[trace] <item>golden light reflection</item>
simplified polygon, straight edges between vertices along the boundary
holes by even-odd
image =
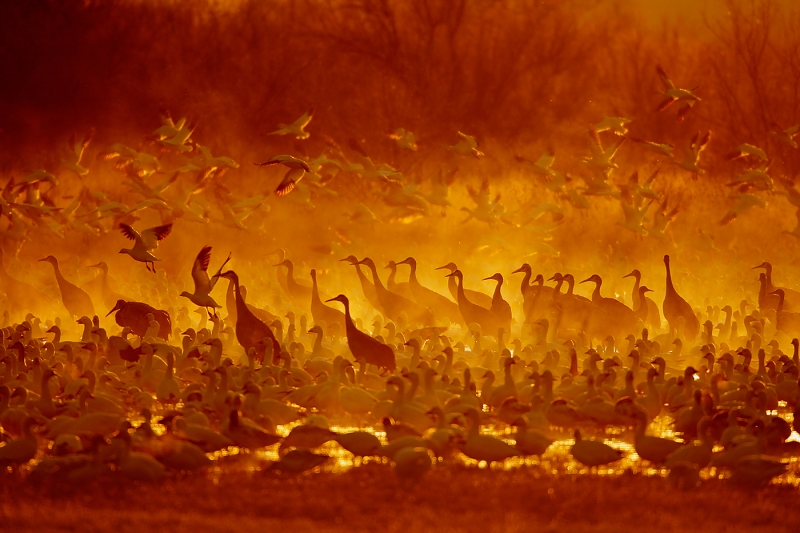
[[[204,490],[206,480],[229,498],[267,488],[278,497],[323,483],[338,495],[354,480],[385,491],[373,512],[412,532],[390,505],[425,487],[431,507],[461,490],[451,480],[535,479],[549,485],[586,479],[583,495],[609,486],[654,487],[673,510],[698,507],[697,498],[679,488],[766,491],[746,500],[749,504],[795,497],[800,481],[798,346],[800,331],[800,192],[795,181],[800,165],[800,5],[790,0],[710,0],[702,10],[695,1],[474,0],[142,1],[0,2],[0,68],[11,80],[0,86],[0,501],[0,524],[43,482],[118,491]],[[347,507],[337,500],[308,510],[300,497],[281,506],[280,518],[309,515],[315,527]],[[774,507],[726,517],[739,523],[778,526]],[[667,439],[660,463],[648,461],[642,435]],[[364,457],[347,451],[343,436],[364,431]],[[219,504],[227,516],[248,517],[259,510]],[[545,525],[567,530],[561,508]]]

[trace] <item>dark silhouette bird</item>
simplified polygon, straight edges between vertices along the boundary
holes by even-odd
[[[53,266],[56,279],[61,293],[62,301],[64,306],[71,315],[80,317],[85,316],[93,317],[95,313],[92,301],[88,294],[77,286],[66,280],[61,273],[57,259],[51,255],[39,260],[41,261],[48,262]]]
[[[646,324],[660,329],[661,321],[660,312],[656,303],[652,299],[645,297],[645,300],[647,308],[647,320]],[[637,269],[635,269],[630,273],[622,277],[633,277],[635,281],[632,293],[632,301],[634,310],[638,309],[640,305],[640,296],[641,272]]]
[[[129,327],[133,333],[141,337],[145,335],[149,325],[148,314],[152,314],[154,319],[159,323],[159,331],[157,336],[165,340],[169,339],[172,327],[170,315],[167,311],[157,309],[145,303],[139,302],[131,302],[120,299],[106,316],[116,313],[115,318],[116,323],[121,327]]]
[[[492,297],[481,292],[467,289],[463,289],[469,300],[475,304],[485,308],[487,310],[491,308],[492,301]],[[457,295],[458,291],[455,277],[449,277],[448,285],[448,289],[452,297],[457,300]],[[447,269],[451,274],[459,269],[456,264],[451,262],[443,266],[435,269],[438,270]]]
[[[467,325],[474,323],[478,324],[486,334],[492,334],[497,332],[503,325],[490,310],[475,304],[468,299],[463,288],[463,275],[461,271],[457,269],[447,276],[457,278],[457,299],[460,312]]]
[[[700,329],[700,324],[691,306],[677,292],[674,287],[671,276],[670,263],[669,255],[665,255],[664,260],[666,271],[666,285],[665,296],[663,304],[663,313],[670,326],[671,329],[676,329],[680,318],[684,318],[684,332],[687,339],[693,342],[696,338]]]
[[[140,233],[131,226],[127,224],[121,223],[119,227],[124,236],[135,243],[132,249],[122,248],[119,253],[124,253],[130,255],[134,260],[145,263],[147,269],[155,273],[154,261],[161,261],[156,257],[151,253],[158,248],[158,243],[169,235],[172,229],[172,224],[163,225],[150,228],[144,230]]]
[[[595,274],[580,283],[594,282],[595,286],[591,300],[596,308],[595,314],[591,322],[590,333],[595,336],[611,334],[620,339],[637,328],[637,319],[634,311],[621,302],[613,298],[602,297],[601,292],[602,280],[600,276]]]
[[[503,277],[499,272],[489,277],[483,279],[485,281],[492,280],[497,282],[495,290],[493,294],[492,303],[490,311],[505,330],[507,332],[511,332],[512,313],[510,304],[502,297],[501,290],[504,281]]]
[[[311,269],[310,274],[312,281],[311,306],[311,311],[313,319],[316,325],[323,322],[329,327],[334,323],[339,323],[344,329],[346,326],[346,317],[341,311],[328,306],[323,303],[319,295],[317,280],[316,275],[316,269]]]
[[[401,296],[386,289],[379,277],[375,263],[371,258],[368,257],[361,260],[360,263],[366,265],[371,271],[375,288],[380,302],[383,309],[389,318],[395,321],[400,320],[401,314],[405,313],[410,323],[421,323],[427,325],[433,325],[433,315],[429,310],[408,299]]]
[[[354,266],[356,269],[364,295],[368,302],[377,310],[383,313],[383,308],[378,298],[376,290],[374,285],[361,270],[361,266],[358,260],[354,255],[351,255],[339,261],[343,262],[347,262]]]
[[[304,305],[308,302],[311,296],[311,288],[307,285],[298,283],[294,278],[293,273],[293,264],[291,260],[285,259],[285,260],[275,265],[276,267],[285,266],[287,269],[286,283],[289,294],[288,295],[297,303]]]
[[[800,333],[800,313],[789,312],[784,310],[785,298],[785,294],[784,289],[777,289],[769,294],[778,295],[779,301],[776,312],[776,327],[778,331],[781,331],[789,335],[795,335]]]
[[[776,286],[773,284],[772,277],[772,267],[771,263],[765,261],[752,269],[758,269],[762,268],[765,270],[766,278],[766,290],[771,293],[778,289],[783,289],[785,297],[785,309],[787,310],[793,307],[790,303],[800,302],[800,292],[791,289],[786,287]]]
[[[356,359],[363,358],[366,363],[374,365],[389,372],[394,373],[396,369],[396,364],[395,355],[393,351],[390,347],[371,337],[357,328],[351,317],[350,312],[349,300],[345,295],[341,294],[327,301],[338,301],[344,305],[346,321],[346,327],[345,327],[349,350]]]
[[[418,280],[416,275],[417,263],[413,257],[409,257],[396,264],[408,264],[410,267],[409,285],[411,293],[414,298],[420,305],[429,309],[435,313],[437,317],[446,318],[454,322],[459,322],[461,318],[457,304],[439,293],[423,286]]]
[[[281,353],[281,347],[273,332],[265,323],[258,319],[248,307],[241,293],[238,275],[230,269],[220,275],[233,283],[236,303],[236,326],[235,330],[237,339],[246,352],[255,347],[257,358],[263,362],[266,349],[266,342],[271,342],[272,348],[273,360],[279,358]]]

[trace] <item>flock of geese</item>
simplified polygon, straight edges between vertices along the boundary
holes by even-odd
[[[33,314],[0,330],[0,440],[0,467],[32,476],[79,483],[105,476],[157,481],[170,473],[205,469],[227,451],[278,453],[265,471],[292,474],[325,467],[332,445],[353,456],[356,465],[379,457],[401,478],[420,479],[428,470],[467,460],[490,464],[535,457],[535,466],[551,465],[559,441],[567,443],[572,459],[592,470],[623,460],[653,465],[679,487],[694,487],[702,483],[701,472],[757,488],[780,476],[793,476],[783,458],[800,456],[800,442],[793,435],[800,417],[799,315],[785,309],[800,305],[800,293],[772,284],[772,265],[762,262],[757,307],[694,309],[678,292],[672,280],[670,257],[665,255],[665,291],[660,305],[651,298],[638,270],[632,270],[634,305],[601,295],[602,279],[598,274],[581,281],[594,285],[590,298],[576,295],[573,275],[558,272],[547,281],[527,263],[510,274],[521,274],[522,315],[513,316],[501,272],[483,279],[494,284],[493,295],[465,288],[465,275],[453,262],[438,268],[449,281],[449,296],[423,286],[416,276],[419,265],[413,256],[387,265],[391,275],[385,285],[371,257],[341,259],[354,268],[363,294],[321,296],[315,269],[310,271],[311,286],[296,279],[291,259],[279,261],[277,282],[284,294],[286,319],[248,304],[237,272],[224,269],[231,256],[209,277],[211,247],[204,246],[192,266],[195,292],[180,294],[201,308],[202,320],[185,328],[173,325],[175,310],[159,310],[143,302],[118,300],[111,309],[117,327],[107,331],[98,316],[78,313],[93,305],[90,295],[64,278],[53,255],[45,259],[53,265],[63,304],[83,331],[76,340],[62,340],[62,318],[43,321]],[[372,328],[351,314],[351,298],[365,299],[376,313]],[[211,293],[221,278],[228,282],[224,316]],[[401,264],[409,268],[408,282],[396,281]],[[652,423],[672,431],[649,435]],[[16,281],[6,273],[4,283]]]
[[[100,274],[80,287],[52,254],[40,259],[52,266],[58,294],[48,294],[25,281],[24,271],[7,272],[0,254],[0,279],[5,308],[0,341],[0,469],[24,475],[79,483],[105,477],[158,480],[171,473],[207,469],[227,453],[277,452],[266,470],[277,475],[324,468],[336,446],[363,464],[377,457],[401,478],[417,480],[430,470],[469,460],[490,465],[534,456],[537,467],[551,464],[562,441],[573,459],[592,471],[624,460],[653,466],[679,487],[696,487],[708,476],[756,487],[798,475],[784,459],[799,456],[800,400],[800,292],[773,284],[771,263],[760,263],[758,304],[699,308],[682,297],[673,280],[669,255],[664,257],[664,291],[635,268],[625,277],[633,280],[630,304],[604,294],[601,274],[581,279],[568,272],[542,273],[528,262],[511,272],[481,273],[481,285],[454,263],[427,266],[413,257],[388,262],[385,282],[374,259],[350,255],[333,264],[324,258],[308,272],[302,271],[280,250],[273,282],[282,302],[270,311],[247,302],[246,280],[228,266],[230,255],[209,275],[212,247],[200,248],[190,270],[194,289],[169,297],[184,304],[163,309],[124,296],[104,261],[93,266]],[[137,149],[115,143],[98,156],[112,164],[138,202],[131,204],[87,186],[65,206],[55,206],[58,178],[43,169],[7,183],[0,197],[0,212],[9,222],[0,239],[11,256],[38,234],[65,238],[72,232],[93,237],[117,230],[134,245],[119,251],[155,274],[159,242],[169,237],[174,224],[214,222],[242,230],[251,214],[268,211],[267,193],[241,199],[225,185],[222,175],[240,166],[190,139],[197,124],[162,111],[162,123]],[[589,130],[590,155],[582,159],[584,187],[576,187],[550,151],[535,161],[516,156],[556,198],[584,210],[593,196],[615,198],[623,209],[622,229],[667,240],[667,227],[679,210],[653,188],[658,171],[640,185],[637,173],[619,187],[610,183],[616,152],[628,140],[694,175],[704,173],[699,160],[711,133],[693,135],[680,159],[670,146],[628,135],[628,118],[607,117]],[[310,210],[315,200],[339,196],[329,185],[337,175],[358,175],[392,211],[387,219],[414,219],[451,206],[447,195],[458,169],[442,170],[427,193],[388,164],[375,164],[357,141],[350,142],[350,159],[336,142],[326,137],[327,149],[316,159],[281,154],[256,165],[287,167],[274,195]],[[466,186],[475,207],[462,207],[470,220],[550,231],[564,218],[562,206],[543,203],[509,214],[485,180],[479,189]],[[745,168],[729,185],[738,191],[731,209],[719,223],[727,224],[761,201],[753,192],[774,192],[765,151],[745,143],[731,153]],[[675,106],[679,122],[702,100],[692,90],[679,88],[657,67],[664,89],[657,112]],[[72,143],[61,165],[81,180],[91,173],[84,156],[92,134]],[[320,287],[317,272],[337,269],[357,280],[360,291]],[[483,159],[475,137],[459,132],[459,142],[446,148],[457,157]],[[308,139],[313,109],[272,134]],[[420,150],[415,134],[401,128],[389,135],[403,151]],[[447,295],[422,284],[417,274],[422,270],[447,280]],[[366,225],[380,220],[362,202],[347,216]],[[795,149],[798,128],[775,128],[774,137]],[[144,209],[158,212],[160,225],[134,229]],[[800,210],[800,194],[786,181],[784,193]],[[221,279],[227,286],[225,297],[211,295]],[[117,325],[108,327],[98,309],[108,310]],[[649,227],[644,225],[651,205],[657,204]],[[585,283],[592,292],[587,297],[575,291]],[[615,136],[605,148],[600,135]],[[654,426],[670,430],[651,436]]]
[[[135,148],[117,142],[98,152],[93,163],[86,154],[95,132],[71,139],[60,160],[60,172],[84,180],[90,175],[119,172],[126,192],[91,189],[82,180],[79,194],[60,194],[68,203],[57,204],[59,180],[53,172],[39,169],[18,180],[10,178],[0,194],[0,216],[7,219],[1,245],[15,256],[23,245],[37,237],[97,236],[125,225],[130,227],[148,211],[157,213],[163,227],[174,223],[215,224],[243,230],[255,229],[272,208],[267,189],[249,197],[224,177],[229,172],[241,171],[239,163],[226,156],[216,156],[192,137],[198,124],[183,117],[175,121],[167,109],[161,109],[161,124]],[[492,194],[488,178],[477,189],[466,185],[472,205],[458,206],[471,220],[524,232],[526,236],[542,242],[564,221],[567,209],[585,214],[599,198],[618,202],[622,217],[616,224],[637,236],[674,244],[668,228],[681,211],[655,184],[664,164],[696,177],[706,172],[700,158],[711,140],[711,131],[690,133],[681,151],[662,141],[642,139],[628,132],[633,119],[607,116],[587,130],[589,156],[567,158],[567,164],[560,171],[553,149],[536,159],[517,153],[511,163],[534,176],[534,199],[509,209],[501,201],[501,194]],[[336,207],[342,200],[335,184],[344,181],[370,192],[370,201],[348,202],[347,218],[360,226],[386,222],[427,219],[440,210],[443,216],[453,204],[450,190],[464,164],[485,171],[500,166],[500,155],[485,155],[472,135],[457,131],[457,141],[441,152],[455,157],[442,166],[437,176],[424,175],[414,155],[425,148],[412,132],[400,127],[388,135],[409,158],[404,170],[372,160],[362,142],[350,137],[344,147],[323,132],[324,148],[317,157],[309,157],[305,147],[314,113],[313,107],[290,125],[283,124],[270,134],[292,138],[300,155],[277,155],[255,165],[283,167],[287,170],[273,190],[279,202],[313,211],[318,203]],[[800,210],[800,195],[791,180],[770,175],[771,156],[761,147],[746,143],[732,149],[726,159],[738,161],[741,169],[725,187],[730,191],[728,208],[718,222],[727,225],[755,207],[767,208],[767,199],[778,193]],[[655,155],[655,170],[642,182],[636,170],[625,180],[610,181],[621,166],[614,160],[626,141]],[[694,89],[678,88],[659,65],[656,70],[664,88],[657,113],[675,106],[679,123],[701,102]],[[774,149],[796,149],[800,125],[785,128],[774,122],[768,139],[774,139]],[[129,253],[135,258],[148,257],[140,238],[124,230],[138,244]],[[341,250],[348,240],[332,233]],[[799,228],[784,232],[800,237]]]

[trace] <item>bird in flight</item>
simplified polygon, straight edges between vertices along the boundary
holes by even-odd
[[[284,176],[282,180],[275,190],[276,196],[284,196],[292,192],[303,177],[306,172],[311,172],[307,162],[303,160],[290,155],[277,155],[265,162],[261,163],[253,163],[259,166],[268,166],[277,164],[281,164],[285,166],[289,169]]]
[[[169,235],[172,229],[172,224],[170,224],[148,228],[140,233],[131,226],[123,223],[119,227],[124,236],[135,242],[133,249],[124,248],[118,253],[124,253],[130,255],[134,260],[146,263],[147,269],[155,273],[154,261],[162,261],[151,253],[157,248],[158,243]]]

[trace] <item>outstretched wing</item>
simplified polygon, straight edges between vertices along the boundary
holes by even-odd
[[[549,170],[554,163],[555,159],[555,154],[553,150],[548,150],[537,160],[536,165]]]
[[[474,137],[463,133],[459,131],[458,134],[467,144],[470,148],[477,148],[477,142]]]
[[[313,106],[303,115],[296,120],[293,125],[294,126],[301,129],[308,125],[312,118],[315,110]]]
[[[673,97],[667,97],[663,100],[662,100],[656,108],[656,112],[660,112],[664,110],[670,106],[675,102],[677,101],[677,99]]]
[[[670,90],[675,88],[673,83],[668,77],[665,71],[660,65],[656,65],[656,70],[658,74],[660,79],[666,90]]]
[[[210,262],[211,250],[211,246],[206,245],[199,252],[193,264],[191,273],[195,286],[195,294],[198,294],[210,291],[210,282],[207,271]]]
[[[141,235],[131,226],[127,224],[121,223],[119,227],[123,235],[130,240],[137,241],[141,239]]]
[[[231,252],[220,267],[214,276],[210,279],[209,286],[209,292],[214,288],[221,275],[224,268],[231,259]],[[210,252],[210,246],[209,249]]]
[[[85,149],[91,142],[94,136],[95,132],[94,128],[92,128],[81,142],[72,142],[72,147],[78,163],[80,163]]]
[[[172,224],[165,225],[149,228],[143,231],[141,235],[142,240],[147,249],[155,249],[160,241],[169,235],[172,229]]]
[[[698,152],[703,150],[707,145],[710,140],[711,136],[711,131],[709,130],[701,140],[698,146]]]
[[[301,168],[290,168],[287,172],[275,191],[276,196],[284,196],[293,191],[297,183],[301,180],[306,171]]]

